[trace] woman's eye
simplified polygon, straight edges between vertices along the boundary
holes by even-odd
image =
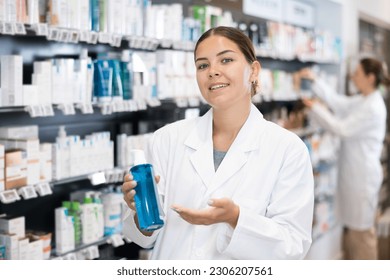
[[[200,70],[204,69],[209,65],[205,64],[201,64],[199,65],[198,65],[197,69]]]
[[[227,63],[233,61],[233,59],[229,58],[224,58],[223,60],[222,58],[222,63]]]

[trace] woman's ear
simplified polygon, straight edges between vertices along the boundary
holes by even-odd
[[[374,74],[372,73],[370,73],[367,75],[370,85],[375,88],[376,86],[376,78]]]
[[[252,72],[251,77],[251,81],[256,80],[257,80],[258,77],[261,70],[261,66],[260,62],[256,60],[257,61],[252,62],[251,66]]]

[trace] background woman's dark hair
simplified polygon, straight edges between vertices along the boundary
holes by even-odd
[[[234,42],[238,46],[240,50],[244,55],[249,64],[257,60],[252,42],[245,34],[236,28],[223,26],[212,28],[207,31],[201,35],[196,44],[194,51],[194,56],[199,44],[204,40],[213,35],[216,35],[224,37]]]
[[[360,60],[360,63],[364,72],[366,75],[371,74],[373,74],[375,78],[375,87],[378,88],[380,84],[382,84],[387,87],[389,87],[390,85],[390,80],[386,67],[378,60],[371,58],[364,58]]]

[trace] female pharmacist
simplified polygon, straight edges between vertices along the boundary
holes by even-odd
[[[386,128],[386,108],[378,87],[382,83],[389,84],[381,62],[370,58],[363,58],[359,63],[352,77],[352,81],[361,94],[351,97],[337,94],[322,79],[316,79],[314,73],[307,69],[302,70],[301,77],[314,80],[313,91],[332,111],[332,113],[317,101],[304,99],[305,105],[309,107],[311,116],[323,127],[341,138],[341,146],[339,162],[339,176],[338,183],[339,187],[337,196],[341,221],[344,227],[343,246],[346,259],[377,259],[377,243],[374,225],[378,201],[378,194],[383,178],[380,159]]]
[[[149,146],[150,161],[160,178],[158,188],[162,198],[165,217],[165,226],[151,233],[139,231],[135,210],[134,197],[136,184],[131,174],[125,175],[125,182],[122,187],[124,198],[130,209],[124,221],[124,235],[144,248],[153,248],[152,259],[302,259],[310,248],[314,198],[312,169],[307,148],[297,136],[271,122],[266,121],[258,110],[251,102],[251,96],[257,92],[260,65],[256,58],[251,41],[237,29],[226,27],[218,27],[205,32],[197,43],[194,53],[198,85],[202,95],[212,108],[203,116],[196,119],[179,121],[166,126],[154,133]]]

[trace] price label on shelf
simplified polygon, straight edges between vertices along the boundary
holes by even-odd
[[[73,104],[60,104],[58,105],[58,109],[60,109],[63,113],[65,115],[75,115],[75,109]]]
[[[29,113],[30,117],[34,118],[37,117],[43,116],[43,110],[42,106],[38,105],[30,105],[32,106],[27,106],[25,107],[25,111]]]
[[[54,116],[54,111],[52,105],[48,104],[44,105],[42,105],[42,112],[43,112],[42,116]]]
[[[134,100],[130,100],[130,111],[134,112],[139,110],[138,107],[138,105],[136,101]]]
[[[98,35],[98,41],[101,43],[110,43],[111,39],[110,40],[110,35],[109,33],[99,32]]]
[[[97,246],[95,245],[87,248],[82,252],[86,260],[91,260],[99,258],[99,251]]]
[[[92,185],[97,185],[106,183],[106,177],[104,172],[97,172],[88,176],[89,180],[90,180]]]
[[[112,234],[114,235],[111,235],[107,242],[108,243],[112,245],[114,247],[118,247],[124,245],[125,243],[121,235],[117,234]]]
[[[137,105],[137,109],[140,110],[145,110],[147,109],[147,105],[146,100],[142,99],[137,99],[136,101]]]
[[[79,41],[84,42],[88,42],[89,40],[89,31],[87,30],[82,30],[80,33]]]
[[[112,105],[113,109],[113,112],[124,112],[125,110],[125,106],[123,101],[116,101],[118,102],[114,102]]]
[[[50,40],[55,41],[59,41],[60,37],[60,30],[57,28],[51,27],[53,28],[49,28],[49,31],[47,35],[47,39]]]
[[[44,196],[49,195],[53,193],[49,183],[47,182],[43,182],[34,186],[34,187],[36,191],[40,196]]]
[[[8,190],[1,192],[0,193],[0,201],[5,204],[8,204],[16,201],[21,199],[16,190],[14,189],[10,189],[12,190]]]
[[[127,36],[126,39],[128,40],[128,44],[129,48],[134,48],[135,42],[135,37],[133,36]]]
[[[65,254],[67,255],[63,256],[63,260],[77,260],[76,254],[74,253],[68,253],[70,254]]]
[[[26,30],[24,24],[19,22],[15,23],[15,34],[25,35],[26,34]]]
[[[140,48],[145,50],[149,49],[150,43],[151,43],[151,39],[149,38],[143,38],[141,42],[141,46]]]
[[[22,196],[25,200],[33,198],[39,197],[38,196],[33,186],[24,186],[26,187],[22,187],[17,190],[18,194]]]
[[[173,43],[172,40],[164,39],[160,41],[160,44],[162,48],[171,48]]]
[[[76,104],[76,108],[80,110],[83,114],[93,114],[94,110],[93,111],[93,107],[91,103],[78,103],[80,104]]]
[[[5,22],[4,25],[3,32],[1,33],[5,34],[14,35],[15,33],[15,28],[14,24],[9,22]]]
[[[65,42],[70,42],[71,40],[71,33],[70,31],[65,29],[61,29],[60,32],[60,34],[59,41],[63,42],[67,43]]]
[[[151,47],[150,50],[155,50],[153,51],[157,50],[157,49],[159,45],[159,40],[155,39],[152,39],[151,43]]]
[[[36,35],[43,36],[48,36],[49,32],[48,25],[44,23],[37,23],[39,24],[34,24],[32,27],[36,34]]]
[[[113,110],[113,104],[109,103],[102,103],[104,104],[100,104],[99,106],[101,110],[101,114],[105,115],[109,115],[112,114]]]
[[[123,182],[126,171],[125,170],[117,169],[115,170],[116,176],[115,182],[121,182],[119,183]]]
[[[116,47],[120,47],[121,45],[122,40],[122,36],[118,34],[114,34],[111,36],[110,45]]]
[[[161,105],[161,103],[159,99],[157,98],[148,98],[147,100],[146,98],[146,103],[151,107],[157,107]]]
[[[77,30],[73,30],[68,33],[70,33],[69,42],[74,43],[78,43],[80,39],[80,32]]]
[[[97,32],[92,32],[94,31],[90,32],[89,33],[88,40],[87,42],[91,44],[97,44],[99,36]]]

